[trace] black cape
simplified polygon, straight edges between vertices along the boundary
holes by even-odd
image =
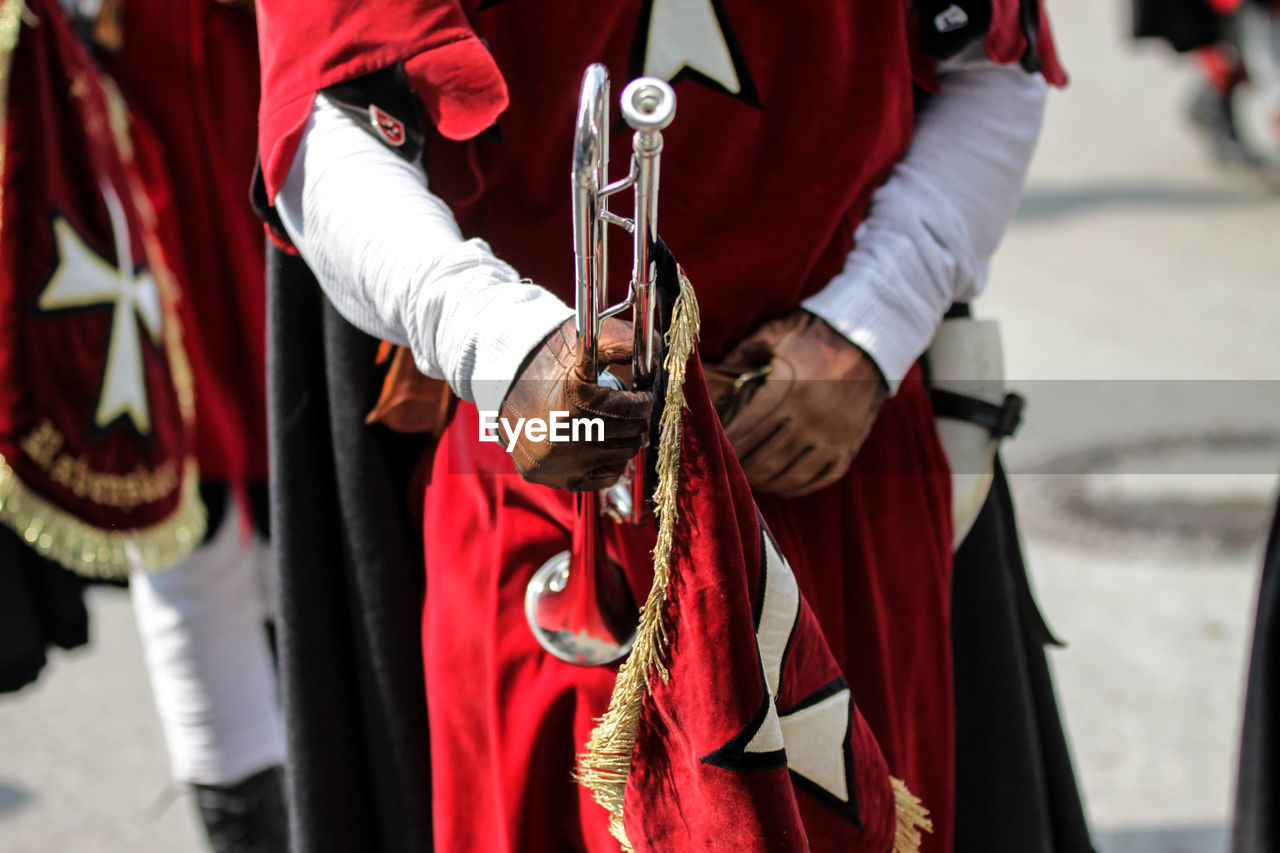
[[[431,849],[427,721],[419,623],[424,581],[421,552],[407,508],[408,478],[422,451],[422,444],[362,423],[374,399],[376,341],[350,326],[326,301],[303,261],[272,249],[268,261],[269,377],[272,525],[278,576],[278,624],[281,698],[286,722],[288,790],[293,849],[301,851],[422,851]]]
[[[381,380],[373,363],[377,342],[348,325],[329,305],[303,262],[273,249],[268,263],[273,530],[279,576],[281,688],[287,728],[289,797],[295,851],[422,851],[431,849],[429,759],[420,636],[423,573],[407,485],[424,443],[362,424]],[[956,563],[954,636],[956,653],[959,794],[956,853],[1087,853],[1091,851],[1044,656],[1047,636],[1031,604],[1006,485],[1001,477]]]
[[[1273,521],[1262,572],[1246,692],[1244,722],[1240,752],[1232,846],[1233,853],[1270,853],[1280,848],[1280,758],[1280,512],[1279,508]]]

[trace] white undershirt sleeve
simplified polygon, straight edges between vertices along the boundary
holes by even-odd
[[[286,231],[336,309],[352,324],[371,335],[410,347],[420,371],[448,381],[455,393],[484,410],[497,410],[524,358],[546,335],[573,314],[570,308],[547,290],[523,280],[481,240],[463,240],[449,207],[429,191],[422,166],[398,157],[321,94],[317,99],[275,206]]]
[[[927,348],[951,302],[973,299],[985,283],[987,264],[1016,209],[1042,123],[1047,86],[1042,76],[1029,74],[1016,65],[999,66],[988,59],[980,43],[939,66],[940,89],[918,114],[912,145],[874,196],[867,215],[855,233],[855,245],[841,273],[803,305],[869,354],[895,392],[904,375]]]

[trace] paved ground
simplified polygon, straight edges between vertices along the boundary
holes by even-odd
[[[1007,452],[1026,520],[1034,579],[1051,623],[1071,644],[1053,656],[1084,791],[1103,853],[1223,853],[1231,798],[1240,698],[1260,549],[1257,532],[1280,470],[1280,335],[1275,332],[1280,309],[1280,198],[1254,177],[1223,175],[1209,167],[1181,118],[1189,73],[1156,48],[1135,49],[1124,39],[1122,10],[1102,0],[1054,4],[1060,43],[1074,75],[1073,87],[1053,98],[1045,139],[1018,219],[996,263],[992,285],[979,310],[1006,322],[1009,369],[1031,401],[1027,426]],[[117,592],[94,594],[94,643],[89,651],[60,656],[37,687],[0,700],[0,849],[7,851],[198,851],[190,800],[171,787],[127,600]],[[1092,452],[1099,447],[1129,449],[1109,457]],[[1261,128],[1263,111],[1254,103],[1250,121]]]
[[[93,642],[88,649],[57,656],[39,683],[18,694],[0,699],[0,850],[11,853],[194,853],[200,849],[191,799],[169,783],[165,749],[142,662],[142,655],[127,597],[123,592],[103,589],[91,596]]]

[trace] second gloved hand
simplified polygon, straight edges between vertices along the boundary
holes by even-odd
[[[793,497],[813,492],[834,482],[846,473],[866,437],[888,389],[875,363],[863,351],[807,310],[798,312],[769,322],[740,342],[708,376],[735,376],[758,370],[765,378],[743,406],[726,421],[726,432],[752,487],[761,492]]]

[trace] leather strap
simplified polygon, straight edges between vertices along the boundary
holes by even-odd
[[[1020,425],[1026,399],[1016,393],[1007,393],[1002,404],[997,405],[982,399],[934,387],[930,391],[936,417],[973,423],[988,430],[993,438],[997,440],[1012,436]]]

